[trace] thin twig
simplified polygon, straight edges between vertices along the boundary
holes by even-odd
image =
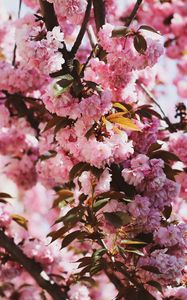
[[[14,51],[13,49],[13,54],[12,65],[15,66],[16,60],[16,56],[17,46],[15,42]],[[21,14],[22,0],[19,0],[18,16],[18,19],[20,19]]]
[[[128,27],[129,27],[132,21],[133,21],[137,14],[138,10],[139,9],[141,4],[142,4],[143,0],[137,0],[135,5],[129,17],[128,17],[125,25]]]
[[[168,117],[166,115],[162,108],[155,98],[153,94],[149,91],[143,83],[141,83],[137,80],[136,82],[138,85],[144,92],[148,97],[159,109],[162,114],[162,117],[163,119],[167,124],[171,132],[175,132],[176,130],[173,125],[170,121]]]
[[[143,83],[136,82],[142,89],[144,92],[154,104],[158,107],[162,114],[165,119],[166,116],[162,108],[153,95],[146,87]]]
[[[73,46],[70,53],[70,57],[73,58],[77,52],[81,44],[86,31],[90,16],[91,9],[92,5],[92,0],[88,0],[88,2],[85,14],[82,25],[81,26],[79,33]]]
[[[87,59],[83,66],[82,70],[81,71],[80,76],[83,76],[86,68],[89,62],[94,56],[94,52],[96,51],[96,47],[98,47],[97,43],[95,46],[90,53],[90,54]]]
[[[87,32],[90,43],[92,48],[96,47],[95,46],[98,42],[97,38],[93,29],[92,25],[89,25],[87,29]]]
[[[101,245],[106,251],[106,253],[112,264],[114,269],[113,272],[116,268],[116,270],[124,275],[129,281],[130,282],[136,287],[139,288],[140,286],[140,285],[136,279],[132,276],[131,275],[128,270],[125,266],[124,264],[124,266],[119,268],[116,264],[117,261],[116,261],[114,257],[108,249],[106,245],[102,239],[99,239],[98,241],[99,245]],[[108,275],[107,272],[106,274]]]
[[[8,253],[11,257],[14,260],[24,267],[23,268],[32,276],[32,277],[42,289],[49,293],[54,300],[63,300],[67,299],[66,295],[65,294],[61,289],[46,273],[42,268],[41,265],[34,260],[30,258],[28,258],[14,241],[5,234],[3,230],[0,230],[0,247],[4,248]]]

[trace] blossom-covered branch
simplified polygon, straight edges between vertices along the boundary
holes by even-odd
[[[86,31],[90,16],[91,9],[92,5],[92,0],[88,0],[88,2],[84,18],[78,35],[74,44],[71,50],[70,55],[72,57],[74,57],[81,44],[83,38]]]
[[[4,180],[9,180],[9,185],[3,184],[3,189],[14,186],[12,198],[5,189],[0,195],[0,293],[2,299],[36,300],[45,299],[89,300],[134,299],[146,300],[187,299],[186,278],[186,257],[187,243],[185,214],[187,183],[187,164],[186,105],[181,100],[174,109],[169,97],[164,96],[168,89],[168,82],[175,86],[180,99],[186,99],[187,64],[185,47],[187,19],[185,15],[186,1],[134,1],[122,8],[117,0],[22,0],[31,10],[17,20],[8,12],[0,16],[0,162]],[[176,72],[172,78],[168,78],[167,64],[162,64],[166,56],[174,60]],[[170,108],[167,113],[162,108],[159,97],[165,97]],[[17,47],[16,64],[11,64],[15,43]],[[172,114],[179,122],[171,124]]]
[[[11,257],[14,260],[20,264],[34,279],[40,287],[49,293],[54,300],[64,300],[66,299],[66,295],[62,292],[61,288],[50,278],[42,268],[40,264],[34,261],[34,260],[27,257],[20,248],[19,246],[14,243],[13,239],[7,236],[1,228],[0,231],[0,247],[4,248]]]

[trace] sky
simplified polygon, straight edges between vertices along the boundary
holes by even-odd
[[[19,0],[1,0],[1,1],[5,7],[6,6],[10,11],[16,11],[17,13],[19,5]],[[22,9],[25,10],[25,6],[23,5],[22,4]]]

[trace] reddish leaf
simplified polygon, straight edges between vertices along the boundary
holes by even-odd
[[[138,34],[134,37],[134,46],[137,52],[139,52],[141,54],[145,54],[145,53],[147,49],[147,43],[145,39],[142,35]]]

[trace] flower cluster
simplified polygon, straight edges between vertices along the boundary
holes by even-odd
[[[64,62],[63,56],[58,50],[63,48],[63,44],[64,36],[59,27],[54,27],[52,31],[46,31],[42,24],[35,22],[33,15],[28,15],[23,19],[17,22],[16,31],[15,36],[16,34],[16,41],[19,53],[24,63],[36,68],[43,74],[48,74],[60,70],[61,66]]]
[[[143,299],[157,300],[186,299],[186,272],[187,218],[182,211],[186,204],[187,180],[187,146],[185,105],[181,104],[175,115],[181,119],[176,123],[170,120],[155,98],[165,95],[168,71],[163,62],[166,56],[175,60],[176,77],[171,79],[181,97],[186,98],[187,93],[185,84],[187,74],[186,51],[186,1],[179,0],[167,1],[154,0],[134,1],[122,8],[116,0],[68,0],[49,0],[33,1],[23,0],[24,4],[31,8],[30,12],[16,20],[14,15],[0,19],[0,161],[2,181],[0,193],[0,293],[2,300],[11,299],[27,300],[54,299],[80,300]]]

